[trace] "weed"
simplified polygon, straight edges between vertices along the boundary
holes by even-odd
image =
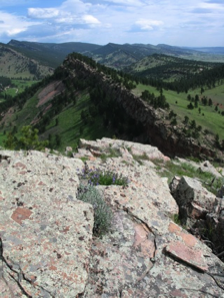
[[[187,230],[187,227],[184,223],[183,225],[183,221],[181,219],[179,214],[173,214],[175,215],[171,215],[170,217],[173,222],[178,225],[182,227],[180,228]]]
[[[80,157],[80,159],[84,162],[86,162],[88,159],[88,157]]]
[[[142,165],[144,160],[149,160],[149,158],[145,152],[141,155],[133,155],[133,159],[137,161],[140,165]]]
[[[181,225],[181,221],[179,217],[179,214],[174,214],[172,219],[174,222],[175,223],[178,225]]]
[[[73,156],[73,152],[71,151],[69,151],[66,156],[72,158]]]
[[[78,189],[77,198],[78,199],[91,204],[93,206],[94,212],[94,218],[93,235],[97,237],[100,237],[107,233],[110,230],[112,218],[112,212],[110,208],[103,199],[99,192],[94,186],[90,185],[80,185]]]
[[[112,158],[116,157],[114,158],[121,156],[121,154],[119,150],[120,149],[115,148],[111,148],[111,145],[109,148],[109,151],[105,153],[102,153],[100,156],[101,160],[104,162],[105,162],[107,158]]]
[[[104,153],[100,155],[100,157],[103,163],[104,162],[105,164],[107,157],[108,159],[108,155]]]

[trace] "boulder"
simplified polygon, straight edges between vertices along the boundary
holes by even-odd
[[[90,151],[94,150],[104,152],[110,152],[111,149],[117,150],[120,154],[122,156],[128,155],[129,157],[133,155],[141,158],[142,157],[149,160],[157,160],[170,161],[169,157],[165,156],[157,147],[145,144],[134,142],[115,139],[105,138],[104,136],[104,138],[96,140],[97,141],[90,141],[82,139],[80,139],[80,145],[79,143],[80,148],[85,148],[89,150]]]
[[[212,248],[214,252],[218,255],[224,251],[224,245],[223,241],[224,233],[224,200],[216,197],[215,195],[209,192],[204,188],[198,180],[187,177],[174,177],[170,185],[171,192],[173,195],[180,209],[180,219],[193,233],[199,237]]]
[[[207,213],[212,212],[218,202],[215,195],[211,193],[204,188],[198,180],[186,176],[180,177],[182,178],[174,177],[170,185],[171,192],[177,203],[180,209],[180,216],[184,224],[187,224],[188,219],[190,218],[194,220],[205,219]]]
[[[200,170],[203,172],[208,172],[212,174],[213,175],[215,176],[213,177],[219,178],[223,176],[216,170],[216,169],[209,161],[205,161],[201,163],[199,169]]]

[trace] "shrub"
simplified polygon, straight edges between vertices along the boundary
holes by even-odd
[[[23,126],[21,130],[21,135],[18,139],[12,131],[8,133],[6,141],[4,142],[4,146],[9,149],[13,149],[17,150],[21,149],[26,150],[43,150],[50,143],[47,141],[39,141],[38,138],[38,130],[34,129],[30,126]]]
[[[99,237],[100,237],[105,234],[110,230],[112,218],[112,212],[110,208],[103,199],[99,192],[94,186],[90,185],[81,185],[78,189],[77,199],[81,200],[84,202],[90,203],[93,207],[94,211],[94,220],[93,235]]]

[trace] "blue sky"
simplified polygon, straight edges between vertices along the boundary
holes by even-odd
[[[177,46],[194,46],[198,47],[207,46],[224,46],[224,0],[111,0],[0,0],[0,42],[6,43],[13,39],[40,42],[52,42],[56,43],[69,42],[84,42],[104,45],[109,42],[121,44],[128,43],[139,43],[156,45],[162,43]]]

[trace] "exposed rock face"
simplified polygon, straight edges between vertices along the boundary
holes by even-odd
[[[220,274],[224,267],[223,263],[217,258],[205,244],[173,222],[171,218],[178,213],[178,206],[171,194],[166,181],[157,175],[153,160],[155,156],[165,162],[167,158],[155,148],[151,146],[117,140],[102,139],[95,142],[82,141],[83,148],[76,154],[76,158],[69,158],[31,151],[27,155],[22,152],[1,152],[2,156],[0,164],[0,245],[0,291],[3,297],[72,297],[120,297],[124,298],[173,297],[224,297],[224,292],[209,274]],[[113,221],[111,231],[100,239],[92,236],[93,218],[93,206],[77,200],[76,195],[81,176],[77,174],[85,164],[77,157],[88,157],[86,164],[89,168],[99,168],[105,171],[109,170],[127,177],[130,182],[126,187],[114,185],[108,186],[96,186],[113,211]],[[120,150],[120,157],[107,158],[104,162],[97,156],[103,151],[108,152],[112,146]],[[143,159],[142,164],[138,163],[129,147],[141,157],[144,152],[152,161]],[[99,144],[104,144],[104,149],[100,148]]]
[[[211,213],[214,208],[218,202],[215,195],[209,192],[204,188],[203,188],[201,184],[198,180],[183,176],[181,179],[177,177],[174,178],[170,186],[172,195],[173,195],[180,209],[180,216],[184,221],[186,225],[188,218],[195,219],[199,219],[204,218],[209,211]]]

